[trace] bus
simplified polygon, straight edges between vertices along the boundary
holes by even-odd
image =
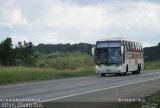
[[[132,74],[140,74],[140,71],[145,68],[144,67],[143,50],[142,43],[130,40],[126,38],[121,37],[115,38],[103,40],[98,40],[96,43],[95,47],[92,48],[92,55],[95,55],[96,69],[96,73],[101,75],[103,77],[107,74],[128,75],[127,74],[128,72],[132,72]]]

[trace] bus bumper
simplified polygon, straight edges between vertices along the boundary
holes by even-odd
[[[99,74],[103,73],[110,74],[123,73],[124,73],[122,66],[96,66],[96,73]]]

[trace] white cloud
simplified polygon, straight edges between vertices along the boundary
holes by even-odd
[[[100,7],[88,6],[83,6],[85,7],[79,6],[73,6],[69,4],[68,5],[61,3],[55,4],[54,3],[49,5],[52,5],[51,8],[50,7],[47,13],[45,10],[45,13],[40,13],[45,15],[45,17],[39,18],[34,22],[37,26],[44,28],[63,28],[71,28],[80,29],[78,28],[85,29],[99,29],[103,27],[108,26],[109,22],[105,23],[106,19],[104,15],[103,14],[103,9],[99,8]]]
[[[8,19],[9,23],[13,25],[13,26],[24,25],[28,23],[26,19],[24,19],[26,18],[22,16],[21,10],[15,9],[13,10],[12,10],[8,16]]]
[[[100,4],[99,7],[102,7],[105,11],[106,9],[106,14],[109,18],[112,23],[112,25],[120,27],[125,26],[128,28],[128,26],[135,27],[144,27],[146,28],[150,26],[150,25],[155,26],[160,24],[160,18],[159,20],[160,15],[159,10],[160,12],[160,4],[158,4],[147,2],[141,1],[143,2],[138,2],[132,1],[124,2],[114,1],[116,2],[112,2],[104,4]]]
[[[33,1],[31,0],[23,1],[15,2],[11,0],[9,3],[5,3],[5,5],[0,6],[0,27],[6,26],[11,27],[15,34],[10,34],[16,36],[16,35],[21,36],[21,35],[26,38],[37,44],[40,43],[65,43],[72,42],[70,43],[84,42],[95,43],[96,40],[103,38],[111,37],[116,35],[121,36],[128,36],[137,40],[142,40],[143,38],[143,43],[147,45],[148,41],[150,41],[150,45],[158,42],[160,32],[160,3],[141,1],[133,1],[129,0],[124,2],[121,2],[116,0],[107,2],[108,1],[99,2],[95,0],[93,4],[84,5],[83,6],[84,2],[78,5],[81,1],[77,1],[75,5],[72,0],[67,1],[59,0],[37,0]],[[29,30],[28,31],[27,35],[25,30]],[[154,37],[158,38],[155,41]],[[90,3],[89,1],[85,3]]]
[[[12,43],[15,45],[19,44],[17,43],[19,42],[23,42],[24,41],[29,42],[29,40],[24,36],[19,36],[15,35],[17,36],[11,36],[12,40]]]
[[[7,1],[9,2],[5,1],[6,2],[2,1],[4,2],[1,1],[0,10],[0,26],[6,26],[14,29],[15,26],[21,26],[28,25],[29,22],[27,20],[23,15],[21,10],[17,5],[16,6],[12,0]]]

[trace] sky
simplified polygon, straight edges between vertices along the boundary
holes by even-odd
[[[157,45],[160,41],[160,4],[159,0],[0,0],[0,42],[4,40],[5,38],[10,37],[12,38],[13,44],[17,44],[17,42],[25,40],[26,41],[30,41],[35,45],[42,43],[48,44],[69,43],[73,44],[82,42],[87,43],[95,44],[97,40],[101,39],[105,39],[115,37],[124,37],[129,38],[136,41],[142,42],[143,46],[145,47]]]

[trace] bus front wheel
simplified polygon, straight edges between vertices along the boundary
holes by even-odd
[[[126,76],[128,71],[128,64],[126,67],[126,72],[123,73],[124,76]]]
[[[101,76],[104,77],[105,77],[105,73],[101,73]]]

